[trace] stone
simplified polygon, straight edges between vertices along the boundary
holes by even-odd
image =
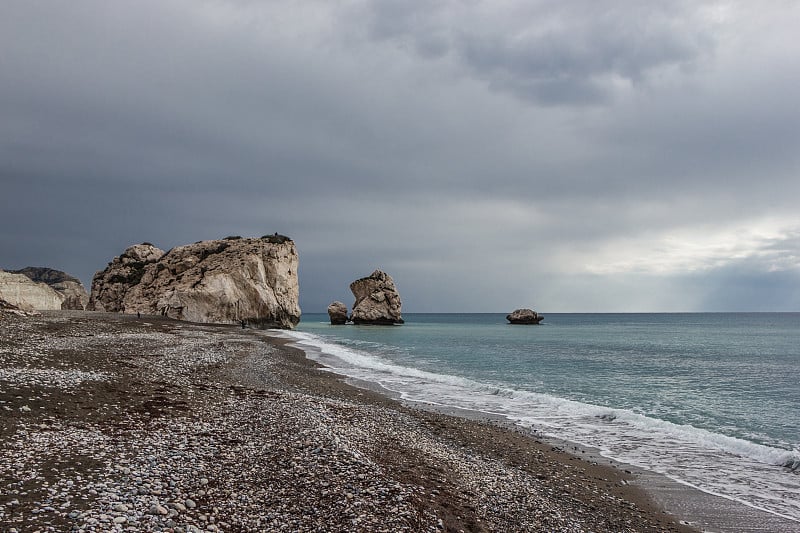
[[[137,285],[142,280],[146,267],[155,264],[160,258],[164,256],[165,252],[149,243],[142,243],[127,248],[121,255],[114,258],[104,270],[97,272],[93,278],[89,303],[86,309],[90,310],[112,312],[120,312],[124,310],[123,301],[128,291]]]
[[[506,319],[512,324],[535,325],[540,323],[545,317],[530,309],[524,308],[514,310],[511,314],[506,316]]]
[[[150,514],[157,515],[167,515],[169,511],[168,510],[167,508],[159,504],[153,504],[150,508]]]
[[[47,310],[60,310],[65,297],[57,291],[46,284],[35,282],[23,274],[14,273],[0,270],[0,298],[22,311]]]
[[[174,248],[165,253],[148,243],[131,247],[109,263],[106,269],[97,273],[92,284],[90,308],[127,313],[157,314],[180,320],[207,323],[245,323],[257,327],[293,328],[300,319],[297,251],[292,240],[279,234],[258,238],[230,237],[226,239],[202,241]]]
[[[371,275],[357,280],[350,284],[350,288],[355,298],[351,320],[355,324],[386,325],[405,323],[401,315],[401,299],[391,276],[380,270],[375,270]]]
[[[345,325],[348,319],[348,310],[345,304],[339,301],[335,301],[329,305],[327,310],[329,315],[330,319],[332,325]]]
[[[89,296],[86,290],[80,281],[76,278],[64,272],[50,268],[44,267],[27,267],[20,270],[9,271],[16,274],[22,274],[37,283],[44,283],[63,296],[60,309],[68,310],[84,310],[88,304]]]

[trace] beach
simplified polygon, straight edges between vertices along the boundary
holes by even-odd
[[[695,531],[666,513],[634,482],[636,474],[606,465],[583,453],[537,439],[495,420],[450,415],[406,405],[373,391],[351,386],[269,332],[225,326],[179,322],[158,317],[63,311],[28,317],[3,316],[0,325],[0,438],[5,452],[0,460],[0,522],[4,531],[460,531]]]

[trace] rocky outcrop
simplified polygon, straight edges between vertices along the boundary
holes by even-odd
[[[401,299],[391,276],[377,269],[370,276],[359,279],[350,284],[350,288],[356,299],[353,308],[351,319],[354,324],[370,324],[381,325],[400,324],[404,323],[401,314]]]
[[[335,301],[329,305],[327,310],[329,315],[330,320],[332,325],[343,325],[347,323],[348,319],[348,311],[347,307],[343,302]]]
[[[35,282],[23,274],[13,273],[0,270],[0,298],[23,311],[46,310],[61,310],[65,297],[61,294],[46,284]]]
[[[99,311],[114,312],[124,311],[123,303],[127,292],[138,284],[144,275],[145,269],[163,257],[165,252],[149,243],[143,243],[129,247],[119,256],[114,258],[105,269],[96,273],[92,281],[91,294],[87,309]]]
[[[524,308],[520,309],[517,309],[505,317],[512,324],[532,325],[539,324],[545,317],[530,309]]]
[[[61,304],[61,309],[80,310],[84,310],[88,304],[89,296],[86,290],[78,279],[64,272],[50,268],[40,267],[27,267],[23,269],[9,272],[17,274],[23,274],[35,282],[40,283],[45,283],[64,297],[64,299]]]
[[[257,239],[231,237],[221,240],[204,241],[174,248],[165,253],[151,245],[136,245],[111,262],[105,270],[97,273],[92,285],[92,304],[95,309],[132,313],[159,314],[181,320],[216,323],[246,322],[257,327],[271,327],[292,328],[299,322],[300,310],[298,301],[299,291],[297,274],[298,258],[294,243],[290,238],[275,234]]]

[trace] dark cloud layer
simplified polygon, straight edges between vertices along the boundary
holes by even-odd
[[[349,301],[348,282],[380,266],[395,276],[409,311],[501,311],[525,305],[553,311],[800,309],[800,229],[795,200],[800,194],[800,110],[795,104],[800,69],[793,35],[800,12],[792,1],[760,6],[723,2],[472,2],[441,1],[264,3],[211,0],[204,2],[5,2],[0,9],[0,173],[3,203],[0,212],[0,268],[45,265],[64,269],[88,283],[93,273],[130,244],[147,240],[165,248],[202,239],[281,232],[294,237],[301,255],[301,303],[307,311],[323,310],[333,298]]]

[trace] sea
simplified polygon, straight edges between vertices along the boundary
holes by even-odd
[[[304,314],[297,330],[288,333],[307,354],[333,372],[375,385],[404,400],[500,416],[535,433],[591,449],[610,460],[661,474],[679,483],[797,523],[800,532],[800,313],[562,314],[547,314],[539,326],[508,325],[504,314],[404,314],[404,326],[330,326],[327,314]]]

